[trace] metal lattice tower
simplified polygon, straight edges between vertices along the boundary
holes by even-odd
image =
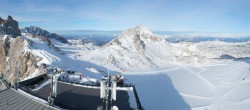
[[[110,76],[109,73],[109,69],[108,71],[108,76],[103,78],[101,81],[100,86],[100,98],[102,102],[102,105],[98,107],[98,110],[108,110],[112,109],[113,106],[114,108],[114,103],[116,100],[116,90],[117,82],[115,78]],[[115,107],[117,108],[116,105]]]

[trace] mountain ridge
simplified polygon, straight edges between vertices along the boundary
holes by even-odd
[[[48,38],[55,39],[63,43],[68,43],[67,39],[66,39],[63,37],[55,33],[51,33],[39,27],[33,26],[29,26],[31,27],[26,27],[23,29],[20,30],[24,33],[29,33],[40,36],[44,36]]]

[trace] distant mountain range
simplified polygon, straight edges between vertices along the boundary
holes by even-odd
[[[208,36],[197,36],[191,37],[179,36],[175,36],[167,37],[166,40],[168,42],[176,43],[183,42],[191,42],[196,43],[206,41],[216,41],[231,42],[246,42],[250,41],[250,34],[249,36],[245,36],[233,37],[224,37]]]
[[[171,31],[152,31],[152,33],[154,33],[158,35],[161,35],[161,37],[166,38],[167,43],[168,42],[174,43],[183,42],[192,42],[196,43],[206,41],[214,41],[233,42],[245,42],[250,41],[250,33],[237,33],[209,32],[199,32]],[[97,45],[102,45],[105,43],[106,43],[119,36],[119,34],[123,31],[104,31],[84,30],[70,30],[72,31],[67,30],[65,31],[55,31],[56,33],[70,39],[79,39],[79,38],[91,41],[96,42]]]

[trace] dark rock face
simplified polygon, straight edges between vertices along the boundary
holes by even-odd
[[[0,16],[0,24],[4,21]]]
[[[61,36],[56,34],[57,33],[51,33],[38,27],[32,26],[28,27],[27,27],[21,30],[21,31],[25,33],[29,33],[39,36],[43,36],[49,38],[53,39],[51,38],[53,38],[63,43],[68,43],[67,39],[65,39],[65,38]]]
[[[1,18],[0,19],[0,35],[9,35],[13,37],[21,36],[21,33],[18,27],[18,22],[15,20],[10,16],[8,16],[7,20],[5,20]]]

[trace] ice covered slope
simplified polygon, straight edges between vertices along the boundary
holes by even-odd
[[[196,67],[187,65],[185,66],[175,65],[169,66],[169,68],[163,71],[145,72],[137,73],[139,72],[130,72],[126,77],[129,81],[136,85],[137,91],[139,95],[141,102],[145,109],[150,110],[249,110],[250,106],[250,91],[249,64],[242,62],[233,62],[226,64],[218,64],[203,66]]]

